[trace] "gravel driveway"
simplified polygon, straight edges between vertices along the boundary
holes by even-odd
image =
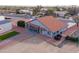
[[[18,27],[19,28],[15,28],[14,30],[18,31],[22,34],[20,34],[14,37],[8,39],[0,43],[0,52],[3,53],[34,53],[32,52],[36,53],[40,52],[41,53],[45,52],[43,53],[47,53],[51,52],[49,53],[55,52],[53,53],[59,52],[63,53],[64,51],[65,53],[72,52],[77,52],[78,53],[79,52],[79,48],[77,47],[75,43],[69,42],[66,44],[61,48],[56,47],[50,44],[45,41],[44,40],[44,39],[48,39],[48,38],[41,36],[38,34],[31,32],[27,31],[26,29],[22,29]]]

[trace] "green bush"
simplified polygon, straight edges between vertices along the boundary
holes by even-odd
[[[7,33],[0,36],[0,41],[1,41],[14,36],[18,34],[19,34],[19,32],[13,31],[8,33]]]
[[[68,40],[69,40],[73,42],[78,42],[78,37],[72,37],[68,36],[64,38]]]
[[[25,21],[18,21],[17,24],[17,26],[22,27],[24,28],[25,26]]]

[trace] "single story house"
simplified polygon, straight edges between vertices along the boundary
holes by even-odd
[[[63,17],[69,12],[65,11],[54,11],[55,14],[60,17]]]
[[[5,20],[5,17],[1,16],[0,19],[0,34],[4,33],[5,32],[10,31],[12,28],[12,23],[9,21]]]
[[[34,14],[33,13],[31,10],[25,9],[27,10],[21,10],[18,12],[30,15]]]
[[[57,35],[59,34],[63,34],[61,33],[63,32],[67,29],[68,25],[68,24],[61,21],[52,16],[43,16],[45,17],[41,17],[33,20],[27,23],[27,26],[26,26],[29,30],[34,31],[38,33],[46,36],[52,38]]]

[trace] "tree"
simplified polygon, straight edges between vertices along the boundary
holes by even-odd
[[[48,9],[48,14],[51,15],[53,14],[53,10],[52,9]]]
[[[68,12],[73,16],[73,15],[77,15],[78,11],[79,13],[79,8],[75,7],[77,6],[72,6],[72,7],[67,9]]]
[[[75,19],[74,20],[77,25],[78,28],[79,21],[79,17],[77,16],[73,18]]]
[[[68,40],[69,40],[73,42],[77,43],[77,47],[79,47],[79,38],[77,37],[70,36],[66,36],[65,39]]]
[[[21,21],[21,20],[17,22],[17,26],[22,27],[24,28],[25,26],[25,21]]]
[[[16,14],[20,14],[20,11],[19,13],[20,9],[16,9]]]
[[[42,7],[40,6],[36,6],[38,7],[34,7],[33,10],[33,15],[36,15],[39,11],[40,13],[40,11]]]
[[[79,47],[79,38],[77,36],[77,47]]]
[[[53,7],[53,10],[58,11],[60,11],[60,7]]]
[[[49,9],[46,11],[46,15],[53,15],[54,13],[54,9]]]

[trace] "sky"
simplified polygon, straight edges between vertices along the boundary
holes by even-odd
[[[0,0],[0,5],[15,5],[19,6],[17,5],[26,6],[35,6],[39,5],[46,6],[55,6],[60,5],[58,6],[64,5],[68,6],[69,5],[78,5],[79,7],[79,0]]]

